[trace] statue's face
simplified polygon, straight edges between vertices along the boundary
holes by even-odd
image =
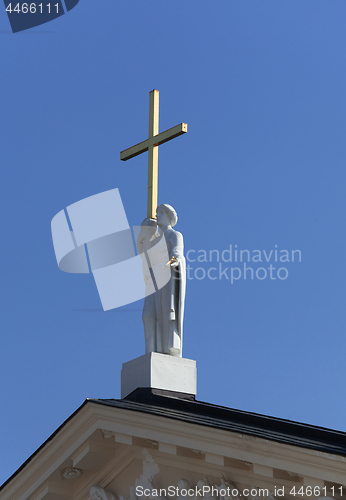
[[[165,226],[170,224],[166,211],[163,208],[159,207],[158,208],[156,214],[157,220],[157,224],[160,226]]]

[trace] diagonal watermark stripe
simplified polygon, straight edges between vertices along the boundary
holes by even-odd
[[[130,228],[118,189],[114,189],[84,199],[67,207],[67,217],[64,210],[60,211],[53,219],[51,224],[53,243],[58,265],[62,271],[72,273],[89,273],[88,259],[104,310],[110,310],[137,301],[150,295],[167,284],[171,277],[170,267],[162,267],[162,261],[168,262],[169,256],[165,238],[155,233],[156,228],[137,226],[133,228],[136,241],[140,243],[140,252],[136,253]],[[142,245],[144,240],[148,241],[148,245]]]

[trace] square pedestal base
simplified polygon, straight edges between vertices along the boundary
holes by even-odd
[[[124,398],[138,388],[150,388],[188,394],[196,396],[196,361],[163,354],[154,352],[151,352],[123,364],[121,374],[121,398]]]

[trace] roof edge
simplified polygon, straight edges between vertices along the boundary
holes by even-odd
[[[87,398],[66,420],[64,420],[62,424],[40,445],[38,449],[34,451],[24,463],[0,486],[0,492],[9,484],[11,480],[15,478],[32,460],[59,432],[88,402],[93,402],[93,400]]]

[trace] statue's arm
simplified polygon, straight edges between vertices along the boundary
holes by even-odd
[[[142,236],[140,235],[139,235],[136,242],[137,250],[138,254],[141,254],[143,251],[144,246],[143,243],[144,239],[140,237]]]
[[[175,258],[171,265],[171,267],[177,267],[179,264],[184,255],[184,248],[183,237],[181,233],[177,231],[173,231],[171,236],[170,239],[170,259]]]

